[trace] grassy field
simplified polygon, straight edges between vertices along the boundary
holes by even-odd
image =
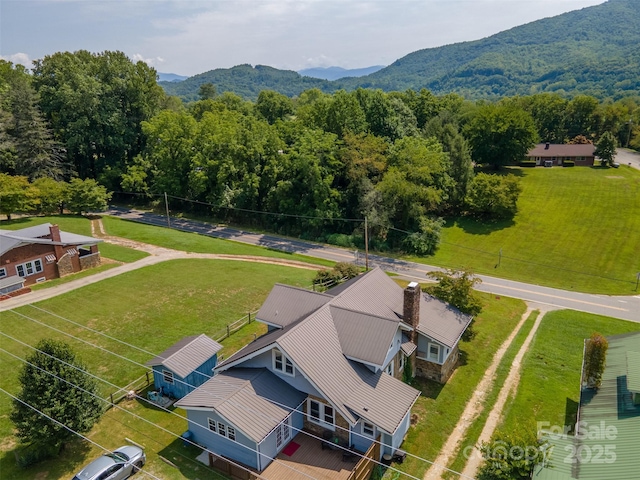
[[[265,248],[232,241],[214,238],[193,233],[188,233],[161,227],[143,224],[112,217],[104,216],[102,220],[108,234],[178,250],[200,253],[209,253],[243,255],[252,255],[297,260],[331,267],[335,262],[315,258],[303,255],[286,253]]]
[[[634,294],[636,275],[640,269],[640,172],[623,166],[617,169],[567,168],[511,169],[521,177],[523,190],[518,203],[519,210],[513,221],[486,224],[465,218],[449,222],[443,230],[442,242],[435,256],[413,260],[450,267],[467,267],[479,273],[571,290],[595,293],[622,294]],[[496,268],[501,250],[502,254],[500,266]]]
[[[415,386],[423,393],[416,403],[412,412],[418,416],[418,422],[409,431],[402,448],[410,453],[424,458],[434,460],[457,423],[467,403],[492,360],[494,353],[509,335],[520,319],[525,310],[525,302],[503,297],[499,298],[483,293],[482,298],[484,306],[483,311],[475,321],[474,328],[477,333],[474,339],[460,344],[462,364],[444,386],[432,381],[417,381]],[[429,465],[408,455],[403,464],[393,466],[421,479]]]
[[[595,332],[608,336],[636,331],[640,331],[640,324],[568,310],[549,312],[542,321],[531,345],[523,360],[521,380],[515,398],[508,401],[503,420],[497,431],[510,434],[527,429],[535,433],[537,422],[548,422],[552,425],[570,425],[574,423],[579,399],[580,385],[580,374],[583,352],[583,340]]]
[[[209,260],[175,260],[133,271],[37,304],[47,312],[31,307],[22,307],[15,312],[3,312],[0,331],[31,346],[42,338],[51,337],[63,339],[68,342],[87,365],[91,372],[121,388],[145,373],[142,364],[184,336],[203,333],[216,337],[225,330],[226,325],[257,309],[276,282],[309,287],[315,271],[265,264]],[[148,470],[160,477],[170,479],[193,478],[220,478],[192,461],[193,451],[184,447],[179,440],[120,410],[112,409],[90,433],[91,439],[109,448],[116,448],[130,438],[146,446],[149,460]],[[15,442],[8,416],[10,402],[7,396],[1,395],[0,403],[0,477],[20,480],[36,478],[46,479],[69,478],[83,463],[99,454],[97,448],[75,445],[60,458],[24,471],[16,468],[13,453]],[[142,415],[152,422],[161,421],[164,427],[179,435],[186,430],[186,422],[133,400],[120,403],[127,410]],[[3,371],[0,386],[10,392],[18,390],[17,375],[23,363],[1,352]],[[223,353],[234,351],[264,331],[264,326],[253,323],[223,342]],[[51,312],[77,323],[126,341],[151,353],[146,353],[91,332],[47,313]],[[3,335],[2,348],[23,358],[31,349]],[[168,457],[180,467],[174,468],[158,459],[158,453]],[[105,397],[115,389],[103,383],[99,389]],[[95,345],[91,346],[69,337],[62,332],[81,338]],[[138,363],[132,363],[104,351],[115,352]]]

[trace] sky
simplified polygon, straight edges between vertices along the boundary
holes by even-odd
[[[217,68],[228,68],[241,64],[259,64],[297,71],[305,68],[334,66],[354,68],[388,64],[416,50],[478,39],[539,19],[603,3],[605,0],[98,0],[0,0],[0,58],[30,67],[32,61],[59,51],[87,50],[95,52],[120,50],[134,60],[145,61],[159,72],[191,76]]]

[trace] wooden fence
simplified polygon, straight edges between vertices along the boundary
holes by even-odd
[[[380,458],[380,436],[379,436],[356,465],[347,480],[364,480],[368,479]]]

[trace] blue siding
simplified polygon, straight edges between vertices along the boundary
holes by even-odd
[[[373,438],[367,436],[362,433],[362,423],[360,420],[356,425],[351,427],[351,431],[352,433],[351,438],[351,442],[355,449],[361,452],[366,452],[369,447],[370,447],[374,440]]]
[[[302,412],[298,411],[295,411],[290,418],[291,431],[289,439],[282,444],[278,450],[276,444],[276,433],[274,429],[258,446],[260,453],[260,471],[267,467],[275,457],[302,429],[304,425],[304,418]]]
[[[392,440],[392,444],[394,451],[398,449],[401,445],[408,430],[410,426],[410,410],[405,416],[396,432],[393,436]]]
[[[191,373],[185,378],[180,377],[176,373],[161,365],[153,367],[154,377],[154,388],[159,391],[162,386],[164,394],[178,399],[182,398],[199,386],[206,382],[213,374],[212,371],[217,362],[217,354],[216,354]],[[173,373],[174,383],[169,383],[164,380],[164,376],[162,372],[166,370]]]
[[[209,430],[208,425],[208,417],[228,425],[228,422],[212,411],[187,410],[188,426],[192,436],[192,440],[198,444],[217,454],[221,455],[253,468],[258,468],[257,455],[256,451],[257,444],[236,429],[236,441],[233,441]]]

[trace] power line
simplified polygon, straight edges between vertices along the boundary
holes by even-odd
[[[57,424],[61,426],[72,433],[78,436],[96,446],[105,452],[110,452],[112,451],[106,448],[94,441],[69,427],[61,422],[55,419],[26,402],[10,393],[0,387],[0,391],[15,400],[35,411],[42,416]],[[141,470],[139,471],[157,480],[163,480],[147,471]]]
[[[27,316],[14,311],[15,310],[10,310],[10,311],[26,318],[55,330],[89,345],[94,346],[94,345],[84,340],[50,326],[46,323],[40,322]],[[123,359],[149,370],[148,367],[128,358],[115,353],[101,347],[96,347],[102,350],[113,354]],[[60,316],[56,314],[50,313],[58,318],[68,321],[82,328],[86,328],[89,330],[113,339],[114,338],[95,330],[94,330]],[[353,435],[360,436],[369,440],[371,439],[357,432],[353,432],[349,429],[336,425],[334,426]],[[429,460],[406,452],[408,456],[415,458],[431,465],[436,465],[435,463]],[[296,410],[286,405],[270,400],[273,403],[288,411],[292,412]],[[121,343],[155,356],[153,353],[146,351],[128,343],[120,340],[115,340]],[[302,430],[291,426],[295,430],[304,434],[311,436],[316,439],[321,440],[320,438]],[[449,469],[445,466],[439,466],[442,468],[458,475],[462,476],[462,473]],[[175,379],[177,381],[195,389],[196,387],[186,382]],[[385,444],[374,439],[374,442],[378,443],[382,446],[388,446]],[[214,377],[203,373],[200,374],[210,379]],[[215,395],[211,392],[206,392],[211,396],[219,398],[221,397]],[[246,406],[237,404],[236,406],[246,410]],[[392,467],[388,467],[403,474],[405,472],[401,472]],[[348,448],[339,447],[346,451],[350,451]],[[111,385],[120,390],[123,390],[115,385]],[[260,412],[253,410],[256,413],[265,415]],[[1,335],[9,336],[1,332],[0,332]],[[384,465],[380,462],[375,462],[381,465]],[[200,424],[195,424],[203,428]],[[30,305],[34,308],[41,309]],[[250,408],[248,411],[252,411]]]

